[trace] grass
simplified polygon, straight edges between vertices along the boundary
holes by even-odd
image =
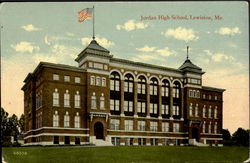
[[[3,148],[3,156],[5,160],[9,163],[67,163],[71,162],[92,163],[239,163],[247,160],[248,156],[248,147],[200,147],[158,146],[118,146],[116,147],[9,147]]]

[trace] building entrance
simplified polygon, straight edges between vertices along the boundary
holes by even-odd
[[[96,137],[96,139],[103,139],[104,137],[104,131],[103,124],[100,122],[96,122],[94,126],[94,134]]]
[[[192,139],[196,139],[196,141],[199,141],[199,135],[198,128],[197,127],[193,127],[192,130]]]

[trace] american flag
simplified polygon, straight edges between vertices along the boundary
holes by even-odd
[[[78,12],[78,20],[79,22],[83,22],[84,20],[88,18],[92,18],[93,14],[93,8],[86,8]]]

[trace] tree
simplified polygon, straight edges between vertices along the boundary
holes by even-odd
[[[9,114],[2,108],[1,109],[1,129],[2,133],[1,131],[1,136],[8,135],[10,135],[7,133],[7,129],[8,117]]]
[[[20,131],[20,133],[23,133],[24,132],[24,128],[25,118],[24,114],[22,114],[19,120],[19,124],[18,124]]]
[[[245,130],[241,128],[237,128],[239,129],[233,134],[232,140],[235,141],[236,144],[238,145],[249,146],[249,130]]]
[[[8,118],[8,126],[7,124],[9,131],[10,129],[9,133],[10,131],[10,136],[14,136],[14,140],[17,140],[17,137],[19,133],[18,126],[18,118],[14,113],[12,116]]]
[[[231,140],[231,135],[228,129],[222,129],[222,134],[223,140]]]

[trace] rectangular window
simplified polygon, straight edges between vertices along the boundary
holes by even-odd
[[[215,123],[214,128],[214,132],[216,135],[217,131],[217,123]]]
[[[92,109],[96,109],[97,108],[96,105],[96,96],[94,95],[92,95],[91,100],[91,107]]]
[[[69,121],[70,123],[69,116],[70,115],[65,115],[64,118],[64,127],[69,127]]]
[[[80,116],[75,116],[75,128],[80,128]]]
[[[196,105],[195,110],[195,117],[198,117],[198,105]]]
[[[75,83],[80,83],[80,77],[75,77]]]
[[[129,87],[128,88],[130,89],[127,91],[132,93],[133,91],[133,83],[129,83]]]
[[[162,132],[169,132],[169,123],[167,122],[162,122]]]
[[[156,131],[154,132],[158,131],[158,122],[150,122],[150,131]]]
[[[111,99],[110,102],[110,110],[114,110],[115,106],[114,108],[115,104],[114,106],[114,100]]]
[[[179,124],[180,123],[173,123],[173,132],[179,132],[179,126],[180,128]]]
[[[217,107],[216,105],[214,112],[214,118],[217,119]]]
[[[103,96],[101,97],[100,98],[100,109],[104,110],[105,108],[105,100]]]
[[[121,110],[120,109],[120,101],[119,100],[115,100],[111,99],[110,102],[110,110],[117,111]]]
[[[95,76],[91,76],[90,79],[90,85],[95,85]]]
[[[154,138],[151,138],[150,140],[150,144],[153,146],[158,145],[158,139]]]
[[[174,104],[173,109],[173,115],[179,115],[179,106],[175,106]]]
[[[138,87],[137,92],[139,94],[143,93],[141,91],[141,86],[142,86],[139,82],[137,86]]]
[[[162,96],[164,97],[168,97],[169,95],[169,88],[167,87],[162,87]]]
[[[145,121],[138,121],[138,130],[141,131],[145,131]]]
[[[53,74],[53,80],[59,80],[59,75],[57,74]]]
[[[114,86],[115,88],[114,84],[114,80],[110,80],[110,90],[114,91]]]
[[[169,105],[165,104],[162,104],[162,114],[166,115],[169,114]]]
[[[202,132],[205,133],[206,132],[205,129],[206,131],[206,126],[205,122],[203,123]]]
[[[64,75],[64,81],[66,82],[70,82],[70,76],[66,75],[65,77]]]
[[[133,101],[124,101],[124,111],[129,112],[133,112]]]
[[[125,138],[125,145],[128,146],[133,145],[133,138]]]
[[[128,131],[132,131],[133,129],[133,120],[125,120],[125,130]]]
[[[119,91],[120,89],[120,83],[121,82],[117,81],[115,83],[115,91]]]
[[[70,95],[67,93],[65,93],[64,96],[64,107],[70,107]]]
[[[217,96],[215,96],[215,100],[217,100]]]
[[[116,119],[111,119],[110,122],[110,129],[113,130],[119,130],[120,122],[120,120]]]
[[[58,92],[54,92],[53,95],[53,106],[59,106],[59,93]]]
[[[105,87],[106,85],[106,78],[104,77],[102,77],[102,86]]]
[[[203,118],[207,117],[206,116],[206,106],[204,104],[203,109]]]
[[[212,109],[211,111],[211,106],[209,106],[208,115],[209,118],[211,118],[211,113]]]
[[[80,108],[80,96],[81,95],[77,94],[75,96],[75,108]]]
[[[141,94],[145,94],[146,92],[146,85],[144,84],[142,84],[142,89]]]
[[[112,137],[111,140],[112,144],[116,146],[120,145],[120,138],[118,137]]]
[[[59,115],[55,114],[53,116],[53,127],[58,127],[59,125]]]
[[[100,77],[96,77],[96,84],[97,86],[101,86],[101,78]]]

